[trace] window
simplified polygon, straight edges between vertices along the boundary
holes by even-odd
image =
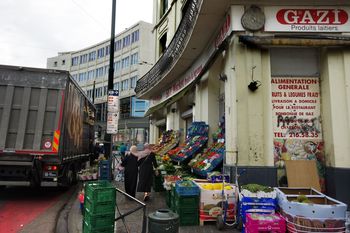
[[[87,79],[88,80],[93,80],[94,78],[94,70],[90,70],[89,72],[88,70]]]
[[[117,51],[121,49],[122,45],[122,42],[123,41],[119,40],[115,42],[115,46],[114,50]]]
[[[79,59],[79,57],[73,57],[72,60],[72,66],[78,65]]]
[[[107,57],[110,53],[110,45],[108,45],[105,47],[106,55]]]
[[[88,54],[83,54],[85,55],[81,55],[80,58],[80,64],[83,64],[87,62],[88,60]]]
[[[54,67],[57,67],[57,61],[54,62]]]
[[[82,72],[84,73],[79,73],[79,77],[78,80],[79,82],[83,82],[86,81],[86,76],[87,76],[86,72]]]
[[[131,43],[134,43],[138,41],[139,39],[139,30],[135,31],[131,34]]]
[[[96,51],[93,51],[89,53],[89,57],[88,58],[89,62],[92,61],[94,61],[96,58]]]
[[[161,0],[160,11],[160,18],[165,14],[168,9],[168,0]]]
[[[161,38],[159,42],[159,56],[160,56],[165,52],[166,48],[167,37],[167,33],[165,33]]]
[[[129,90],[128,89],[128,81],[130,80],[125,80],[121,82],[121,91]]]
[[[119,82],[115,82],[117,83],[114,83],[113,88],[115,90],[119,90]]]
[[[129,46],[130,44],[130,35],[127,35],[127,36],[123,38],[123,48]]]
[[[107,95],[108,86],[104,86],[103,90],[104,90],[103,94],[104,96]]]
[[[136,97],[132,97],[132,117],[143,117],[145,113],[149,106],[149,102],[144,100],[137,99]]]
[[[135,77],[131,77],[130,80],[130,88],[132,89],[136,87],[137,76],[133,76]]]
[[[97,57],[98,59],[104,57],[104,47],[97,50]]]
[[[106,65],[104,68],[104,74],[107,75],[108,75],[109,69],[109,65]]]
[[[97,68],[96,71],[95,76],[96,78],[100,77],[104,75],[104,67],[99,67],[101,68]]]
[[[136,54],[132,54],[130,57],[130,61],[131,59],[130,64],[133,65],[138,63],[138,53],[134,53]]]
[[[125,57],[127,58],[123,58],[121,62],[121,68],[123,69],[128,67],[129,65],[129,57]]]
[[[121,63],[122,62],[118,61],[114,63],[114,71],[116,71],[120,70],[120,69],[121,65],[120,67]]]
[[[62,60],[62,65],[65,65],[65,60]]]

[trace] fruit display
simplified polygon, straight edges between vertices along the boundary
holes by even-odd
[[[164,182],[163,185],[165,189],[169,191],[170,189],[171,191],[172,186],[175,186],[176,181],[181,180],[180,176],[174,175],[166,175],[162,178],[164,178]]]
[[[203,136],[208,137],[209,126],[203,122],[193,122],[187,132],[187,138],[191,138],[195,136]]]
[[[194,136],[194,137],[186,139],[186,143],[181,146],[183,147],[178,147],[168,152],[168,154],[173,161],[178,162],[182,162],[190,158],[198,152],[199,152],[201,148],[205,145],[208,139],[208,137],[202,136]]]
[[[206,177],[208,172],[210,172],[214,170],[223,160],[225,148],[225,144],[222,142],[217,142],[212,144],[209,148],[205,149],[203,153],[198,155],[193,159],[189,162],[189,166],[192,168],[194,173],[201,176]]]
[[[245,197],[258,198],[271,198],[275,199],[277,197],[277,193],[274,189],[270,187],[257,184],[248,184],[246,185],[242,185],[241,188],[241,195]]]
[[[161,155],[161,156],[165,154],[170,150],[177,146],[179,142],[179,138],[180,134],[179,131],[169,130],[167,131],[165,131],[159,139],[157,145],[153,145],[152,149],[155,154]]]
[[[206,183],[202,184],[199,184],[200,187],[205,190],[222,190],[224,186],[224,190],[229,190],[233,189],[231,185],[232,184],[224,183],[226,184],[220,183]]]

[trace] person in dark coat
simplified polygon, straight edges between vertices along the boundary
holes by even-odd
[[[133,145],[130,149],[130,153],[124,158],[121,164],[122,167],[124,167],[124,178],[125,192],[129,194],[130,196],[135,197],[137,184],[138,174],[138,164],[137,147]]]
[[[139,153],[138,157],[139,173],[139,180],[137,188],[138,193],[139,192],[144,192],[144,201],[148,201],[150,197],[151,188],[153,179],[154,172],[154,168],[157,168],[157,164],[155,156],[156,155],[152,152],[149,144],[145,144],[144,147],[144,151],[140,152]]]

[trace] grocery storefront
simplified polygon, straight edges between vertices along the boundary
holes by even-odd
[[[223,1],[222,5],[207,1],[187,1],[188,14],[184,14],[176,32],[167,49],[150,72],[139,80],[136,91],[138,97],[150,100],[150,108],[148,112],[152,123],[150,127],[150,142],[155,144],[160,136],[159,127],[155,122],[164,122],[167,130],[179,130],[183,142],[191,122],[204,122],[209,126],[208,137],[208,146],[215,141],[211,136],[220,130],[220,124],[224,119],[225,131],[225,153],[224,164],[229,168],[237,163],[239,168],[248,171],[243,180],[275,186],[284,184],[285,172],[283,172],[286,160],[311,160],[315,161],[320,182],[320,188],[340,200],[350,203],[348,195],[350,187],[346,180],[350,178],[350,124],[350,71],[347,64],[350,60],[350,38],[347,34],[350,30],[350,7],[343,5],[331,5],[320,0],[316,6],[306,1],[281,5],[277,6],[262,0],[253,5],[245,5],[243,1]]]

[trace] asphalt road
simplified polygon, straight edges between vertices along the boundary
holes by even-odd
[[[77,188],[74,185],[71,189],[48,188],[39,188],[35,189],[27,187],[10,187],[1,190],[0,195],[0,233],[10,233],[14,232],[31,233],[43,232],[48,233],[55,232],[57,218],[59,213],[67,203],[69,199]]]

